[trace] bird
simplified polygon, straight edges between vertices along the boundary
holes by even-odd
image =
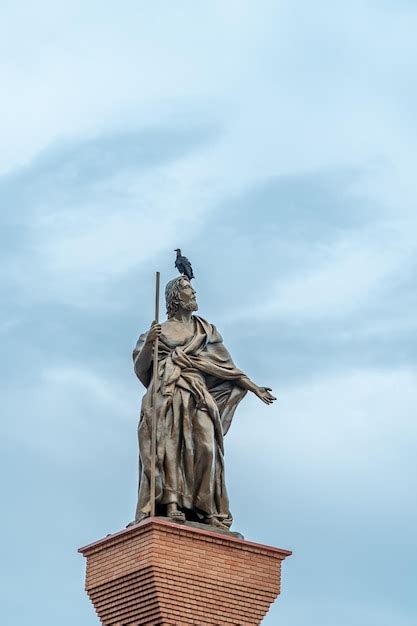
[[[180,248],[174,250],[177,254],[175,262],[175,266],[181,274],[185,275],[190,281],[194,276],[191,264],[187,257],[182,256]]]

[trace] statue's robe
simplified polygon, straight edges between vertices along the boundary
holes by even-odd
[[[235,367],[219,333],[214,326],[198,316],[194,316],[194,333],[190,340],[181,345],[174,345],[162,334],[159,342],[157,388],[156,503],[157,513],[163,514],[168,503],[175,503],[186,512],[187,517],[209,521],[214,517],[230,526],[232,520],[225,481],[223,437],[229,429],[236,407],[247,392],[240,384],[246,377],[244,373]],[[150,512],[151,441],[153,374],[151,365],[148,373],[146,394],[143,398],[138,431],[140,459],[139,464],[139,489],[136,519],[141,519]],[[146,332],[139,339],[133,354],[136,372],[138,376],[137,361],[146,339]]]

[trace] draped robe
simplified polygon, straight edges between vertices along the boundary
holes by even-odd
[[[236,368],[217,329],[205,320],[194,315],[194,334],[186,343],[175,345],[162,334],[159,340],[156,415],[157,420],[156,463],[156,509],[159,514],[164,511],[164,505],[175,503],[192,519],[210,520],[214,517],[230,526],[232,520],[225,481],[223,437],[229,429],[236,407],[247,392],[240,384],[246,375]],[[151,364],[148,374],[147,390],[143,398],[138,429],[139,449],[139,489],[136,516],[137,520],[150,513],[151,442],[153,369]],[[147,333],[140,336],[133,354],[135,369],[138,376],[137,361],[146,340]]]

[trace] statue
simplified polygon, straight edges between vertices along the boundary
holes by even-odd
[[[182,275],[170,281],[165,289],[167,320],[161,324],[154,322],[148,331],[140,336],[133,353],[134,366],[136,374],[147,390],[143,398],[138,429],[139,449],[139,490],[135,524],[149,516],[151,511],[151,442],[153,370],[153,344],[158,337],[158,368],[155,393],[156,401],[156,440],[155,497],[156,515],[164,515],[181,524],[187,520],[208,524],[227,531],[232,523],[225,480],[223,437],[228,431],[236,408],[248,391],[255,393],[265,404],[270,405],[275,399],[270,388],[258,386],[236,367],[215,326],[193,313],[197,311],[196,295],[188,276]]]

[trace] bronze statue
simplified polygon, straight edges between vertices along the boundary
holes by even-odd
[[[230,426],[236,407],[248,391],[252,391],[268,406],[275,400],[270,388],[258,386],[235,366],[220,334],[214,326],[194,313],[198,309],[194,290],[188,277],[182,275],[167,283],[165,294],[168,320],[161,324],[153,323],[148,331],[140,336],[133,354],[135,372],[147,390],[143,398],[138,429],[139,447],[139,492],[135,523],[139,522],[151,514],[151,443],[153,367],[152,363],[154,342],[158,337],[158,368],[155,393],[156,401],[156,445],[155,502],[157,515],[165,515],[179,523],[187,520],[201,522],[226,530],[232,525],[232,519],[226,487],[223,451],[223,438]]]

